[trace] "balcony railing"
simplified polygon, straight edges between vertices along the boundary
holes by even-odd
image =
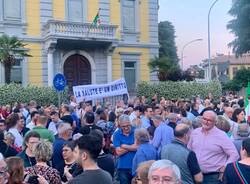
[[[78,23],[63,21],[51,20],[47,22],[48,23],[44,26],[44,30],[43,35],[45,38],[48,37],[62,38],[61,37],[68,39],[68,38],[83,39],[100,39],[109,40],[116,39],[116,34],[117,26],[113,25],[102,24],[98,26],[96,26],[90,23]]]

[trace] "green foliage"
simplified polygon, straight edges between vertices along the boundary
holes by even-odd
[[[229,12],[234,18],[234,19],[229,22],[227,26],[235,36],[236,37],[230,44],[229,42],[229,46],[233,47],[233,50],[236,54],[236,56],[239,56],[243,54],[248,52],[250,49],[250,15],[249,17],[250,9],[250,1],[248,0],[234,0],[233,3],[232,7]]]
[[[236,91],[240,91],[242,87],[247,87],[247,85],[250,80],[250,70],[244,67],[240,69],[236,72],[236,73],[233,79],[234,80],[229,81],[225,84],[223,86],[223,90]]]
[[[5,68],[5,77],[6,83],[10,83],[11,67],[14,65],[16,58],[30,57],[31,55],[28,54],[28,50],[26,49],[25,48],[26,44],[25,44],[16,37],[14,36],[11,37],[5,34],[4,33],[1,37],[0,35],[0,62],[3,63],[3,64]]]
[[[228,83],[222,84],[222,87],[223,91],[240,91],[242,87],[241,88],[241,84],[234,81],[235,80],[229,80],[231,81],[226,82]]]
[[[169,80],[176,81],[180,79],[181,77],[181,72],[178,66],[178,65],[173,64],[171,59],[169,57],[163,56],[164,57],[152,59],[148,64],[148,65],[152,72],[157,72],[158,78],[160,81],[164,81]]]
[[[206,84],[202,84],[195,82],[179,82],[165,81],[167,82],[163,82],[152,84],[151,84],[147,82],[142,82],[138,83],[137,88],[137,95],[140,96],[145,96],[151,98],[152,98],[156,93],[158,97],[164,97],[168,99],[188,98],[192,98],[193,96],[197,96],[199,95],[204,98],[205,97],[209,95],[210,92],[215,98],[219,98],[222,94],[222,90],[221,85],[219,81],[211,81],[210,83]]]
[[[181,80],[181,71],[180,67],[178,63],[179,60],[177,54],[177,50],[175,42],[175,31],[174,27],[171,22],[165,21],[164,22],[160,22],[158,26],[159,30],[159,42],[160,46],[159,51],[159,58],[155,58],[151,60],[148,64],[152,72],[157,72],[158,78],[160,81],[164,81],[169,80],[176,81]]]
[[[241,69],[237,71],[233,79],[235,82],[241,84],[241,87],[247,87],[248,81],[250,81],[250,70],[244,67],[242,68]]]
[[[22,87],[21,85],[12,83],[11,84],[7,84],[0,86],[0,105],[10,104],[14,104],[16,102],[20,102],[27,103],[31,100],[35,100],[39,105],[49,105],[51,104],[58,105],[58,97],[57,93],[53,88],[49,87],[42,87],[34,86],[30,85],[26,87]],[[67,90],[65,90],[62,94],[61,101],[66,103],[67,99]]]
[[[158,26],[159,32],[159,42],[160,46],[159,51],[159,56],[160,58],[165,56],[169,58],[173,63],[178,63],[177,49],[175,41],[175,29],[171,22],[167,21],[162,21],[164,22],[160,22]]]

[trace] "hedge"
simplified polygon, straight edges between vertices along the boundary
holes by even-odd
[[[19,84],[11,83],[12,84],[7,84],[0,86],[0,105],[4,105],[9,104],[13,105],[16,102],[28,103],[31,100],[35,100],[38,104],[39,105],[43,106],[44,105],[49,105],[51,104],[58,105],[58,95],[56,91],[51,87],[41,87],[30,85],[26,86],[28,87],[23,87]],[[61,95],[62,102],[68,101],[67,100],[67,90],[65,90]]]
[[[167,99],[181,99],[179,98],[186,99],[190,99],[195,96],[201,96],[202,98],[206,97],[210,92],[216,100],[217,99],[222,95],[222,89],[221,85],[219,81],[212,81],[206,84],[199,83],[195,82],[179,82],[165,81],[167,82],[151,83],[153,84],[146,82],[139,82],[137,85],[137,96],[145,96],[150,98],[154,96],[155,93],[159,97],[164,97]]]

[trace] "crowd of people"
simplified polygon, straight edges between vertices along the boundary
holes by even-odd
[[[110,102],[103,103],[97,102],[93,105],[91,101],[76,103],[74,96],[71,96],[68,104],[62,104],[59,108],[53,105],[39,106],[39,102],[32,101],[28,104],[18,103],[11,105],[0,106],[0,184],[59,184],[63,183],[76,184],[111,184],[115,183],[126,184],[193,184],[197,183],[210,184],[246,184],[250,182],[250,130],[249,126],[250,108],[245,104],[243,98],[231,94],[216,100],[210,95],[204,99],[195,96],[191,99],[169,100],[162,97],[158,99],[157,94],[150,99],[145,97],[137,97],[126,102],[119,100],[113,106]]]

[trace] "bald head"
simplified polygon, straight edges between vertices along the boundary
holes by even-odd
[[[190,128],[187,124],[186,124],[180,123],[182,124],[179,124],[175,127],[174,134],[176,138],[182,138],[189,132]]]

